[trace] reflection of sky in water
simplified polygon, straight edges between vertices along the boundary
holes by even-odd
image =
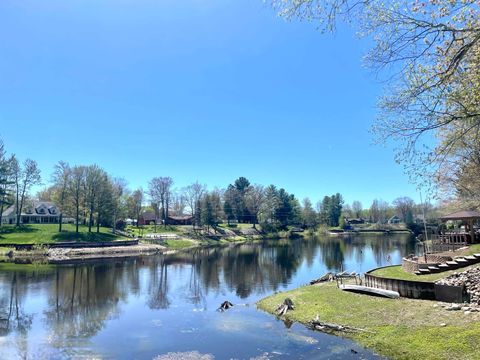
[[[200,354],[212,354],[216,358],[323,359],[373,358],[372,354],[363,350],[353,343],[340,338],[310,331],[297,323],[288,330],[283,323],[255,308],[255,301],[275,291],[281,291],[302,285],[328,271],[342,270],[364,272],[377,266],[387,265],[389,255],[392,263],[399,263],[402,256],[413,252],[414,247],[406,238],[381,236],[350,239],[322,239],[237,246],[223,249],[206,249],[192,253],[140,258],[127,261],[108,261],[79,266],[60,266],[44,272],[0,272],[0,315],[3,319],[9,316],[8,335],[0,336],[0,359],[21,358],[58,359],[82,358],[151,359],[161,354],[196,351]],[[224,313],[215,310],[226,299],[236,305]],[[355,355],[352,348],[360,353]]]

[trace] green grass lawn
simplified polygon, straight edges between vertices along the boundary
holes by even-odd
[[[162,225],[147,225],[142,228],[138,228],[135,226],[128,226],[126,227],[126,231],[132,234],[136,237],[141,236],[145,236],[146,234],[153,233],[174,233],[178,234],[183,233],[183,226],[168,225],[165,227]]]
[[[199,244],[199,242],[195,240],[183,239],[178,239],[180,240],[174,239],[176,240],[167,240],[163,242],[164,245],[173,250],[180,250],[200,245]]]
[[[393,266],[376,270],[370,274],[382,277],[406,280],[416,281],[433,282],[448,276],[456,272],[462,272],[467,270],[471,268],[475,268],[480,266],[479,264],[475,264],[467,267],[447,271],[439,273],[422,275],[417,275],[409,273],[404,271],[401,266]]]
[[[472,244],[474,245],[470,245],[468,250],[468,254],[480,253],[480,244]]]
[[[462,312],[449,312],[440,307],[434,307],[435,302],[402,298],[395,300],[344,292],[337,288],[333,282],[320,285],[303,287],[289,292],[275,294],[256,303],[260,309],[273,313],[276,307],[287,297],[291,298],[295,305],[295,310],[288,312],[287,317],[292,320],[306,324],[318,315],[321,321],[351,326],[368,330],[365,332],[344,333],[343,336],[350,338],[369,348],[392,359],[424,360],[457,359],[480,359],[480,313],[466,315]]]
[[[79,226],[79,233],[75,233],[75,225],[69,224],[62,225],[62,232],[58,233],[58,224],[29,224],[17,228],[13,225],[2,225],[0,228],[0,246],[4,243],[29,244],[37,244],[52,243],[66,241],[110,241],[123,238],[113,234],[111,228],[100,227],[100,233],[96,234],[96,227],[92,229],[92,233],[88,233],[88,226]]]

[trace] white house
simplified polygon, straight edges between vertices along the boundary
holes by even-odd
[[[32,223],[36,224],[45,223],[59,223],[59,210],[55,204],[51,202],[41,201],[32,201],[24,204],[20,218],[20,224],[27,224]],[[3,212],[1,219],[2,224],[15,224],[16,220],[15,205],[12,205]]]

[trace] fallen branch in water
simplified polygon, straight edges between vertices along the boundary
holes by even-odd
[[[309,325],[312,329],[324,332],[329,332],[333,331],[342,332],[368,332],[370,331],[364,329],[343,325],[341,325],[333,323],[328,323],[320,321],[317,316],[316,318],[308,323]]]
[[[334,277],[333,273],[329,272],[319,278],[314,280],[310,281],[310,285],[312,285],[323,282],[329,281],[333,281]]]
[[[286,314],[288,310],[294,310],[294,306],[293,302],[290,298],[286,298],[283,303],[278,306],[276,310],[276,314],[279,316],[282,316]]]

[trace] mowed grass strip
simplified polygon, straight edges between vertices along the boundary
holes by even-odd
[[[173,250],[180,250],[189,248],[194,247],[199,245],[199,242],[195,240],[185,239],[168,239],[170,240],[165,240],[162,244]]]
[[[92,227],[92,232],[88,234],[88,226],[79,225],[79,233],[75,233],[75,225],[67,224],[62,224],[62,232],[58,233],[58,224],[29,224],[18,227],[11,225],[2,225],[0,228],[0,246],[4,243],[27,244],[42,244],[69,241],[85,241],[89,242],[106,241],[111,241],[124,238],[118,235],[114,235],[111,228],[101,227],[99,233],[96,232],[96,227]]]
[[[318,315],[321,321],[351,326],[367,330],[366,332],[342,333],[341,335],[350,338],[379,353],[394,359],[466,359],[480,359],[480,313],[466,315],[462,312],[453,312],[447,311],[440,307],[434,307],[435,302],[402,298],[395,300],[344,292],[337,288],[333,282],[319,285],[307,286],[283,293],[279,293],[261,300],[256,304],[259,308],[273,314],[276,307],[288,296],[293,301],[296,307],[293,311],[288,311],[287,318],[306,324]]]
[[[446,271],[439,273],[430,274],[422,275],[417,275],[410,273],[404,271],[400,265],[382,268],[377,269],[370,274],[381,277],[412,281],[429,282],[434,282],[450,275],[454,273],[457,273],[469,270],[469,269],[479,267],[480,265],[479,263],[472,265],[452,270]]]

